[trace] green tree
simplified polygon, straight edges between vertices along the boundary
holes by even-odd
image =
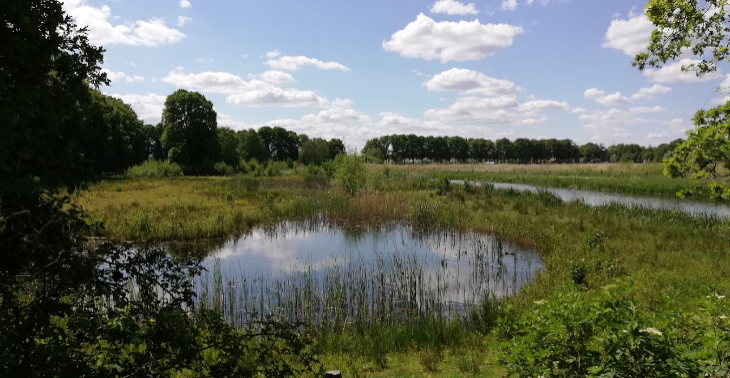
[[[182,166],[184,170],[194,173],[211,173],[213,164],[220,158],[220,147],[217,135],[217,116],[212,103],[199,93],[180,89],[167,97],[162,117],[162,122],[165,128],[162,138],[163,146],[169,150],[168,156],[171,161]]]
[[[84,158],[90,163],[90,169],[96,173],[109,173],[122,172],[132,166],[147,160],[148,156],[147,134],[143,123],[129,105],[118,99],[103,94],[99,91],[91,89],[90,104],[83,108],[82,119],[79,126],[85,131],[79,143],[84,153]]]
[[[145,125],[145,131],[147,138],[148,153],[148,157],[159,161],[166,160],[168,156],[168,150],[163,147],[161,139],[164,132],[164,126],[162,123],[158,123],[156,126],[150,125]]]
[[[346,152],[346,149],[344,144],[342,140],[337,138],[333,138],[328,141],[329,151],[329,157],[330,161],[335,159],[337,155],[342,154]]]
[[[360,156],[343,154],[338,156],[335,162],[337,168],[335,175],[346,192],[352,196],[354,196],[360,192],[364,187],[366,183],[367,173],[364,159]]]
[[[695,71],[698,77],[717,70],[719,64],[730,59],[729,39],[730,29],[730,20],[726,0],[708,0],[700,2],[695,0],[651,0],[647,3],[645,12],[648,18],[656,27],[651,36],[647,51],[637,54],[632,64],[642,70],[648,67],[659,67],[690,52],[698,59],[698,63],[685,65],[681,69]],[[711,181],[710,187],[715,199],[730,199],[730,190],[714,181],[720,174],[718,167],[729,166],[728,153],[730,145],[727,116],[729,108],[728,103],[709,110],[701,110],[696,113],[693,119],[696,128],[688,132],[688,139],[677,146],[672,156],[665,160],[665,174],[672,177],[690,175],[695,178]]]
[[[238,154],[239,140],[237,133],[231,129],[225,128],[219,128],[217,131],[218,140],[221,152],[221,160],[228,165],[235,168],[239,166],[239,158]]]
[[[320,138],[314,138],[304,143],[299,154],[299,159],[303,164],[310,165],[308,164],[320,165],[326,161],[328,161],[330,157],[330,147],[328,142]]]

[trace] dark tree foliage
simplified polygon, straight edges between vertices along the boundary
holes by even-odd
[[[268,160],[269,157],[268,152],[262,139],[258,133],[252,129],[237,132],[239,141],[238,151],[239,161],[248,161],[255,159],[260,162],[264,162]]]
[[[314,138],[304,143],[299,154],[299,160],[304,164],[309,164],[320,165],[330,159],[330,146],[326,140],[319,138]]]
[[[212,166],[220,158],[220,147],[217,134],[217,114],[213,108],[213,104],[200,93],[180,89],[167,97],[162,116],[162,122],[165,128],[161,139],[164,147],[169,150],[168,154],[169,160],[180,165],[186,172],[208,174],[212,172]]]
[[[217,131],[218,141],[220,145],[221,155],[221,160],[228,165],[232,167],[238,167],[240,159],[238,155],[239,139],[236,132],[227,128],[219,128]]]
[[[158,123],[156,126],[150,125],[145,125],[145,130],[147,137],[148,157],[161,161],[162,160],[166,160],[168,156],[169,150],[163,147],[161,139],[164,132],[164,126],[162,123]]]
[[[329,158],[330,160],[334,160],[336,156],[340,154],[344,154],[346,151],[345,145],[341,139],[333,138],[328,142],[329,154]]]
[[[466,139],[459,137],[400,135],[395,134],[367,140],[362,152],[368,162],[380,162],[391,160],[396,163],[415,162],[487,162],[528,164],[596,162],[614,161],[619,162],[659,162],[671,155],[673,148],[682,141],[676,140],[669,144],[661,144],[655,147],[645,147],[634,144],[628,145],[622,144],[606,147],[591,142],[579,147],[570,139],[546,139],[540,140],[521,138],[511,141],[505,137],[494,141],[477,138]]]
[[[195,308],[190,276],[200,272],[199,261],[174,262],[164,251],[145,247],[93,242],[85,237],[92,232],[83,213],[69,202],[71,191],[84,186],[101,160],[88,161],[88,127],[107,127],[91,121],[109,109],[123,120],[129,115],[118,102],[106,103],[99,109],[88,88],[107,82],[100,69],[104,50],[90,45],[84,30],[79,28],[64,14],[59,0],[5,0],[0,5],[0,159],[0,377],[159,377],[184,376],[232,377],[247,376],[296,376],[317,367],[315,349],[297,328],[269,321],[256,325],[248,332],[228,327],[218,312]]]
[[[146,160],[149,156],[148,139],[147,130],[130,106],[118,99],[103,94],[97,90],[91,90],[91,102],[82,109],[82,118],[79,125],[84,132],[79,144],[93,172],[98,173],[116,173],[123,172],[130,167]]]

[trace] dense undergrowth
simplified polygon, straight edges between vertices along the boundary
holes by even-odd
[[[205,240],[211,249],[257,225],[319,216],[340,227],[363,227],[396,221],[431,229],[469,230],[491,234],[523,248],[537,250],[546,267],[514,297],[499,300],[488,298],[467,316],[447,319],[433,313],[396,324],[354,323],[335,329],[310,326],[312,335],[322,349],[324,366],[341,369],[349,376],[393,376],[413,374],[503,376],[509,373],[525,376],[697,376],[705,373],[720,377],[727,375],[729,345],[726,299],[721,297],[730,290],[730,261],[720,219],[695,218],[677,211],[629,208],[618,205],[591,207],[579,202],[563,203],[547,192],[533,193],[496,190],[490,186],[449,186],[446,175],[371,166],[353,191],[344,189],[340,181],[316,169],[299,168],[276,177],[258,178],[247,176],[103,181],[77,200],[96,222],[104,222],[98,236],[135,241],[189,242]],[[676,188],[655,177],[653,172],[645,185],[616,173],[610,180],[652,188],[651,179],[660,183],[643,194],[668,193]],[[520,175],[507,172],[503,181],[520,180]],[[216,297],[225,294],[222,282]],[[205,306],[221,306],[220,302],[207,302]],[[590,176],[584,182],[602,182]]]

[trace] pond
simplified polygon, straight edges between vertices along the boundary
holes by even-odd
[[[240,326],[268,314],[274,314],[288,320],[318,323],[349,324],[356,322],[396,322],[405,318],[425,315],[452,316],[465,313],[472,306],[480,303],[486,298],[513,295],[544,266],[536,252],[519,249],[492,236],[473,232],[423,231],[401,224],[345,230],[322,222],[287,222],[271,228],[258,228],[212,253],[203,263],[209,271],[198,282],[199,299],[207,305],[220,308],[231,322]]]
[[[655,209],[677,210],[693,216],[707,216],[725,218],[730,216],[730,207],[718,204],[684,200],[675,198],[638,197],[620,194],[552,187],[540,187],[526,184],[506,183],[496,183],[490,183],[496,189],[506,190],[511,189],[536,193],[540,190],[545,190],[555,195],[565,202],[577,200],[591,206],[599,206],[612,203],[617,203],[626,206],[634,206]],[[449,180],[453,184],[464,185],[464,180]],[[481,185],[477,181],[474,185]]]

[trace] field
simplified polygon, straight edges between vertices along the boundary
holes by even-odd
[[[408,165],[395,166],[392,168],[415,172],[434,177],[444,177],[454,179],[481,180],[485,181],[528,184],[541,186],[612,192],[643,196],[674,197],[680,191],[692,191],[696,200],[709,200],[709,194],[705,189],[705,182],[688,179],[674,179],[663,176],[663,167],[661,163],[634,164],[630,163],[601,163],[599,164],[541,164],[525,165],[503,164],[492,165],[480,164],[448,164]],[[727,183],[726,178],[719,181]]]
[[[118,179],[102,181],[76,199],[89,215],[90,222],[103,223],[96,236],[120,240],[177,243],[209,243],[212,248],[258,225],[321,216],[328,222],[341,228],[359,228],[395,221],[430,229],[467,230],[491,234],[523,248],[538,251],[546,269],[514,297],[498,301],[487,300],[468,317],[460,319],[443,319],[434,314],[395,324],[373,322],[347,325],[335,330],[309,325],[324,353],[322,360],[326,368],[343,370],[349,376],[506,376],[505,365],[499,363],[505,323],[516,324],[546,301],[556,301],[564,295],[597,296],[608,287],[619,286],[619,298],[635,303],[643,314],[664,313],[668,307],[680,311],[693,311],[701,297],[730,290],[730,258],[722,221],[714,218],[694,218],[678,212],[624,207],[617,205],[593,207],[577,202],[563,203],[547,192],[537,194],[495,190],[488,186],[480,187],[449,185],[442,178],[455,178],[539,184],[649,195],[670,195],[680,189],[697,188],[697,182],[664,179],[659,165],[603,165],[499,166],[446,165],[434,166],[368,167],[367,179],[361,193],[351,197],[335,179],[314,178],[303,170],[286,172],[281,177],[259,178],[240,176],[218,178]],[[213,298],[226,294],[219,277]],[[204,305],[223,306],[208,300]]]

